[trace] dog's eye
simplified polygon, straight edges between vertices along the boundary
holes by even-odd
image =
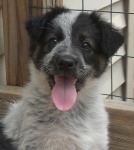
[[[87,42],[83,42],[82,44],[82,48],[87,49],[91,48],[91,45]]]
[[[55,38],[51,38],[49,41],[49,44],[53,46],[57,44],[58,42],[59,41]]]

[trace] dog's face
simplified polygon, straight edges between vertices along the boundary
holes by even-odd
[[[74,93],[71,98],[73,102],[76,97],[76,93],[84,87],[85,82],[88,77],[93,78],[97,78],[105,71],[109,58],[116,52],[123,42],[123,37],[119,34],[117,30],[113,28],[110,24],[104,21],[100,16],[95,13],[88,14],[88,13],[73,12],[63,8],[54,8],[49,12],[39,17],[27,22],[26,27],[30,37],[31,46],[30,49],[30,55],[37,69],[47,74],[49,84],[52,90],[52,94],[54,99],[62,99],[56,96],[58,95],[63,96],[65,100],[67,95],[68,98],[70,93]],[[58,108],[62,107],[60,102],[54,102]],[[71,102],[68,104],[66,104],[66,110],[72,106]],[[62,93],[67,93],[63,94]]]

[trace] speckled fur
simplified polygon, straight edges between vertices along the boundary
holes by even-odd
[[[108,116],[104,106],[103,101],[98,91],[100,84],[101,77],[99,76],[104,72],[108,62],[108,58],[115,52],[123,42],[122,36],[108,24],[101,20],[94,14],[89,15],[94,19],[90,22],[89,28],[92,24],[92,33],[96,35],[96,30],[103,30],[103,31],[104,37],[101,36],[97,33],[100,38],[103,38],[100,47],[103,47],[105,51],[101,50],[99,54],[95,54],[95,57],[96,62],[90,62],[87,64],[83,55],[81,51],[78,47],[76,53],[80,53],[79,58],[84,69],[93,72],[93,66],[96,66],[96,71],[99,75],[94,76],[84,76],[85,83],[78,93],[77,100],[73,107],[70,110],[63,112],[57,109],[54,104],[51,97],[51,90],[50,86],[48,82],[48,76],[46,72],[42,69],[42,66],[48,65],[51,61],[59,49],[58,46],[67,53],[71,56],[74,49],[71,42],[72,25],[75,21],[77,17],[78,13],[66,12],[68,13],[60,15],[52,22],[57,25],[61,26],[65,37],[65,39],[56,45],[50,53],[44,54],[44,50],[40,51],[40,44],[34,47],[35,43],[38,43],[40,37],[42,37],[42,32],[39,30],[45,19],[45,15],[34,22],[29,22],[27,29],[29,32],[31,40],[33,43],[30,54],[32,59],[29,66],[30,70],[31,78],[29,83],[25,86],[23,94],[21,100],[11,106],[9,111],[3,121],[5,128],[4,132],[6,136],[14,141],[15,147],[19,150],[108,150],[108,145],[109,141],[108,136]],[[40,56],[42,60],[36,61],[36,59],[40,57],[35,56],[40,52],[41,52]],[[36,66],[36,62],[41,62],[41,68],[38,68],[38,63]],[[85,18],[88,18],[88,14],[84,14]],[[111,39],[107,41],[107,34]],[[92,57],[92,53],[90,53],[90,60]],[[110,43],[112,41],[112,45],[106,45]],[[108,46],[110,51],[106,51]],[[102,24],[106,27],[103,29]],[[99,61],[100,57],[103,59]],[[63,10],[62,8],[58,13]],[[66,46],[68,49],[63,48]],[[52,12],[52,15],[56,14]],[[104,47],[104,42],[106,43]],[[101,55],[97,57],[96,55]],[[102,64],[100,66],[99,62]],[[89,64],[94,64],[92,66]]]
[[[14,139],[14,143],[18,148],[20,150],[81,150],[107,150],[108,138],[107,126],[108,124],[108,117],[103,105],[103,101],[101,100],[100,96],[97,92],[96,81],[88,79],[87,83],[83,89],[78,94],[78,98],[77,102],[72,110],[66,112],[62,112],[56,109],[51,99],[50,94],[50,90],[49,86],[46,81],[44,74],[36,70],[31,62],[31,81],[25,88],[23,96],[20,102],[14,104],[10,109],[10,111],[4,120],[5,130],[6,135],[10,138]]]

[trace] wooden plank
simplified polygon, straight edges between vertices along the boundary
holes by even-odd
[[[5,64],[5,59],[4,54],[2,55],[1,53],[0,58],[0,70],[1,68],[0,75],[0,85],[6,85],[6,77]]]
[[[0,89],[0,93],[13,95],[20,96],[22,95],[23,91],[23,87],[13,86],[2,86],[1,84]]]
[[[43,9],[44,7],[43,12],[44,13],[48,12],[50,7],[59,6],[63,6],[63,0],[55,0],[57,1],[53,0],[43,0]]]
[[[29,11],[29,15],[30,19],[32,17],[38,16],[43,13],[43,9],[42,8],[43,4],[43,0],[30,0],[28,1]]]
[[[6,65],[6,74],[7,84],[10,85],[23,85],[27,80],[27,71],[28,53],[28,38],[25,30],[25,26],[24,24],[28,14],[27,11],[27,4],[26,0],[2,0],[2,4],[4,28],[4,46]]]
[[[123,102],[119,102],[112,100],[107,100],[109,101],[105,101],[105,102],[110,119],[110,129],[109,127],[110,133],[110,150],[133,150],[134,148],[134,103]]]
[[[134,59],[132,58],[127,58],[127,65],[126,80],[126,97],[134,98],[134,91],[133,87],[134,77]],[[133,41],[134,37],[134,15],[129,14],[128,17],[128,36],[127,55],[129,56],[133,56],[134,58],[134,39]],[[134,0],[129,0],[129,12],[134,12]],[[127,101],[132,101],[130,100],[129,100]]]
[[[29,11],[30,17],[34,17],[40,15],[40,14],[48,12],[50,7],[59,6],[63,6],[63,0],[55,0],[57,1],[53,0],[29,0],[29,9],[30,7]]]
[[[1,4],[0,6],[0,55],[2,55],[4,53],[3,48],[3,24],[2,13]]]
[[[43,0],[43,13],[45,13],[49,11],[49,8],[54,6],[54,0]]]
[[[2,0],[3,19],[4,25],[4,49],[5,53],[6,69],[6,75],[7,85],[9,85],[20,86],[25,84],[28,78],[28,72],[27,68],[28,60],[28,48],[29,46],[27,34],[25,30],[25,22],[29,16],[29,1],[27,0]],[[41,6],[41,4],[42,0],[34,0],[31,2],[37,6]],[[32,15],[39,14],[41,13],[40,9],[35,9],[37,10],[33,10]]]
[[[134,150],[134,104],[130,104],[127,102],[117,103],[116,101],[114,102],[106,102],[107,110],[109,114],[110,120],[110,129],[109,127],[110,133],[110,150]]]
[[[55,5],[58,6],[63,6],[63,0],[57,0]]]
[[[129,102],[125,101],[118,101],[114,99],[112,100],[110,99],[106,99],[105,102],[105,106],[109,109],[110,108],[116,110],[128,111],[132,111],[133,113],[134,109],[134,103]]]

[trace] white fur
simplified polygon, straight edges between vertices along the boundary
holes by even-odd
[[[46,81],[47,80],[44,74],[36,70],[32,63],[30,64],[31,71],[31,80],[29,84],[25,88],[21,101],[12,105],[9,111],[3,122],[5,126],[5,132],[6,136],[15,140],[15,144],[19,150],[107,150],[108,138],[107,131],[108,119],[106,111],[105,111],[103,102],[100,97],[98,93],[98,88],[97,84],[99,83],[98,79],[94,80],[89,78],[85,86],[78,94],[77,102],[71,110],[66,112],[62,112],[56,109],[51,99],[51,91]]]
[[[77,18],[80,13],[81,12],[71,11],[70,12],[61,14],[62,15],[57,15],[59,16],[54,19],[54,24],[55,24],[61,27],[64,32],[64,36],[65,34],[67,39],[68,36],[70,39],[72,31],[72,27],[71,27],[74,22],[75,22]]]

